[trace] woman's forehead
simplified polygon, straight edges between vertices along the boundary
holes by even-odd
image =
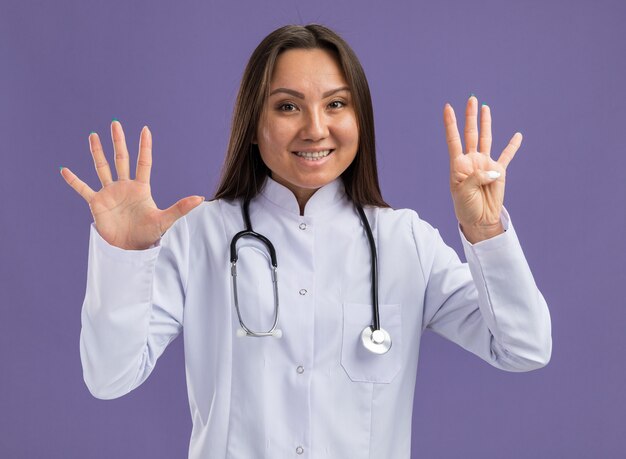
[[[321,94],[342,87],[348,86],[339,62],[331,52],[321,49],[293,49],[281,53],[277,58],[270,84],[270,93],[280,88],[287,88],[302,93],[308,92]]]

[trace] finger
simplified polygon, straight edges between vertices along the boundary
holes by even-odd
[[[485,154],[489,156],[491,151],[492,141],[491,116],[490,107],[485,104],[483,104],[481,108],[480,119],[480,129],[479,146],[478,151]]]
[[[129,169],[129,154],[126,145],[124,133],[120,121],[114,120],[111,124],[111,133],[114,147],[115,157],[115,164],[118,180],[130,180]]]
[[[180,218],[188,213],[203,202],[205,198],[201,196],[191,196],[180,200],[170,207],[162,211],[161,231],[162,235],[168,229]]]
[[[462,145],[453,108],[447,103],[444,108],[444,124],[446,133],[446,137],[450,158],[451,160],[463,154]]]
[[[105,186],[113,182],[110,168],[105,156],[98,134],[93,133],[89,135],[89,144],[96,171],[102,185]]]
[[[468,100],[466,108],[465,133],[466,152],[476,152],[478,145],[477,108],[477,98],[472,95]]]
[[[60,172],[65,181],[80,195],[89,203],[95,193],[91,188],[82,181],[72,172],[67,167],[63,167]]]
[[[141,132],[140,139],[139,152],[137,161],[136,180],[145,183],[149,184],[150,180],[150,175],[152,163],[152,138],[151,133],[148,127],[145,125]]]
[[[503,151],[497,161],[500,164],[506,169],[521,145],[523,137],[521,133],[517,132],[511,139],[508,144]]]

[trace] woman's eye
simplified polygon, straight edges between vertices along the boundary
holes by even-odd
[[[282,104],[278,107],[280,111],[289,112],[294,111],[296,107],[295,106],[294,104],[288,103],[284,103],[286,104]]]
[[[329,104],[331,107],[332,108],[340,108],[346,105],[345,104],[343,101],[336,100],[338,101],[334,101]]]

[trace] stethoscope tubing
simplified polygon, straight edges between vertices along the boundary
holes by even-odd
[[[259,337],[274,336],[278,337],[282,336],[282,332],[277,330],[279,313],[279,302],[277,282],[277,272],[278,266],[275,248],[269,239],[261,234],[253,231],[249,213],[249,206],[250,202],[247,198],[243,203],[242,210],[245,225],[245,229],[239,232],[232,238],[230,246],[231,275],[233,280],[234,300],[236,310],[241,327],[242,334],[239,336],[246,336]],[[237,287],[237,273],[236,266],[238,259],[236,244],[242,237],[252,237],[262,242],[266,247],[269,253],[272,266],[272,278],[275,302],[274,319],[272,327],[266,332],[259,332],[249,329],[244,323],[239,306]],[[371,262],[371,286],[372,308],[372,325],[365,328],[362,333],[361,337],[364,347],[375,354],[384,354],[391,348],[391,339],[388,333],[380,327],[380,322],[378,298],[377,259],[376,245],[369,223],[361,204],[354,203],[365,231],[370,248]]]
[[[355,204],[355,206],[358,212],[366,233],[369,242],[371,257],[371,291],[373,306],[373,321],[372,326],[373,330],[380,330],[380,322],[378,301],[377,258],[377,253],[374,238],[370,226],[363,209],[361,205]]]

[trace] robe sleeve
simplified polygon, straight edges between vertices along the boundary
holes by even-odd
[[[426,282],[424,326],[475,354],[496,367],[510,371],[528,371],[545,366],[550,360],[552,345],[550,316],[546,302],[535,282],[507,212],[503,210],[501,218],[506,233],[475,244],[469,243],[460,231],[467,263],[462,263],[455,252],[443,242],[438,231],[416,217],[413,224],[413,231],[418,249]]]
[[[109,245],[98,233],[93,223],[90,230],[89,255],[86,291],[81,314],[80,354],[85,382],[91,394],[100,399],[112,399],[126,394],[144,382],[153,370],[157,360],[170,342],[178,336],[182,329],[188,262],[189,238],[186,219],[183,217],[176,222],[154,246],[145,250],[125,250]]]

